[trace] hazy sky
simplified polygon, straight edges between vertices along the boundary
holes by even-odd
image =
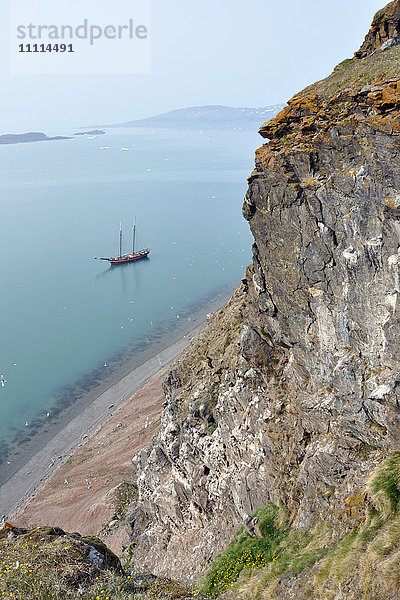
[[[361,44],[375,12],[386,4],[380,0],[288,0],[284,2],[270,0],[152,0],[149,39],[151,43],[151,70],[149,74],[131,75],[34,75],[10,74],[8,57],[9,37],[9,2],[17,3],[23,0],[0,0],[0,26],[1,42],[0,65],[2,87],[0,98],[0,133],[121,122],[191,105],[218,104],[237,106],[259,107],[282,102],[307,85],[328,75],[336,64],[353,53]],[[85,0],[68,0],[71,17],[84,16]],[[97,0],[98,5],[113,5],[112,0]]]

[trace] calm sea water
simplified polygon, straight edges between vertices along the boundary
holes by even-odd
[[[38,417],[51,416],[66,390],[78,384],[87,373],[106,374],[108,363],[141,340],[151,340],[155,331],[168,333],[180,319],[190,319],[190,311],[219,288],[238,282],[250,257],[251,240],[248,226],[241,216],[241,204],[259,140],[256,131],[185,132],[136,129],[116,129],[96,138],[76,137],[71,140],[0,146],[0,371],[7,382],[0,390],[0,449],[27,432]],[[133,214],[137,217],[139,244],[151,248],[150,259],[126,265],[110,267],[109,263],[93,260],[94,256],[112,256],[118,253],[119,221],[123,222],[125,251],[130,250]]]

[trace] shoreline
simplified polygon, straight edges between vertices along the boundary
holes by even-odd
[[[122,555],[124,546],[129,546],[129,538],[124,527],[120,527],[124,512],[121,501],[127,494],[135,498],[137,470],[132,463],[132,457],[148,444],[160,428],[164,399],[162,385],[169,367],[160,370],[134,392],[130,398],[122,403],[84,438],[71,452],[68,458],[64,463],[57,466],[34,492],[18,509],[8,514],[8,521],[14,525],[30,529],[40,526],[59,526],[65,531],[77,531],[86,536],[94,535],[107,540],[107,546],[118,555]]]
[[[179,334],[178,338],[174,339],[173,331],[169,338],[172,342],[160,349],[160,344],[154,344],[140,356],[139,362],[112,383],[102,383],[84,397],[82,402],[77,402],[62,412],[52,431],[47,430],[35,437],[19,458],[18,464],[10,468],[11,473],[0,485],[0,514],[6,515],[20,508],[53,471],[67,460],[71,453],[97,427],[112,414],[115,409],[126,401],[153,376],[167,368],[189,344],[190,342],[207,324],[206,314],[220,309],[232,295],[232,286],[227,286],[200,303],[201,307],[194,313],[190,323],[192,327],[188,329],[189,323]]]
[[[101,394],[67,423],[13,475],[0,487],[0,513],[6,515],[20,508],[53,471],[67,460],[73,450],[94,430],[119,406],[125,402],[153,376],[166,369],[189,344],[192,339],[202,330],[206,323],[204,321],[188,334],[138,366]]]

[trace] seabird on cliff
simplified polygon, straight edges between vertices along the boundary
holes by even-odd
[[[357,172],[355,177],[356,179],[360,178],[364,178],[367,172],[364,166],[361,166],[361,167],[358,172]]]

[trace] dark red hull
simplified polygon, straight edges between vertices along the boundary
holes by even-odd
[[[134,253],[115,258],[110,258],[108,259],[111,265],[116,265],[128,263],[137,261],[147,257],[150,251],[149,249],[145,249]]]

